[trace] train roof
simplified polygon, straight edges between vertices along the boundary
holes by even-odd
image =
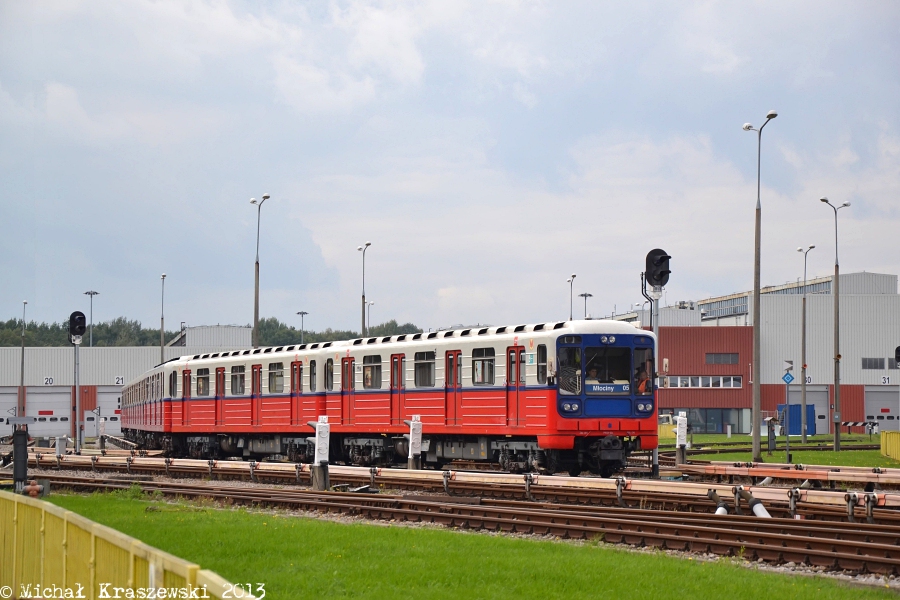
[[[636,329],[631,323],[609,320],[595,320],[591,319],[519,325],[513,326],[475,326],[429,332],[367,337],[336,341],[261,347],[256,349],[235,350],[182,356],[169,361],[192,361],[249,355],[316,350],[328,348],[346,348],[402,342],[441,340],[449,338],[478,338],[486,340],[496,336],[511,336],[522,333],[549,332],[559,330],[563,333],[592,334],[625,334],[641,332],[652,336],[651,332]]]

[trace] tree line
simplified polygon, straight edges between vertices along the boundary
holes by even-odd
[[[139,321],[120,317],[109,321],[93,324],[93,346],[98,347],[146,346],[159,346],[160,329],[144,328]],[[52,347],[69,346],[68,331],[68,318],[58,323],[28,322],[25,329],[25,345],[31,347]],[[300,329],[281,322],[275,317],[261,319],[259,325],[260,346],[271,346],[300,343],[301,338]],[[336,330],[328,328],[322,331],[303,331],[303,340],[308,343],[344,340],[360,337],[358,332],[350,330]],[[0,322],[0,347],[20,346],[22,342],[22,319],[12,319]],[[370,327],[368,334],[374,337],[422,332],[414,323],[398,324],[395,319]],[[165,331],[165,340],[167,344],[179,335],[181,331]],[[90,329],[84,336],[83,344],[87,346],[90,333]]]

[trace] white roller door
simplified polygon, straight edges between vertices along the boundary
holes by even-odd
[[[900,431],[900,386],[866,386],[865,393],[865,416],[867,421],[875,421],[879,426],[881,431]]]
[[[100,410],[99,416],[103,423],[104,433],[111,436],[121,437],[121,386],[97,386],[97,405]]]
[[[829,406],[829,395],[828,386],[820,385],[807,385],[807,405],[811,405],[815,406],[815,429],[817,436],[830,433]],[[792,385],[790,392],[790,400],[791,404],[800,405],[802,393],[799,385]]]
[[[35,417],[37,421],[29,426],[29,434],[33,437],[53,437],[69,435],[71,428],[70,417],[72,388],[65,386],[48,386],[44,387],[26,387],[26,416]]]

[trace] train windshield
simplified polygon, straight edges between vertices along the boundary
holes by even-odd
[[[604,345],[606,346],[588,346],[584,348],[567,346],[560,347],[558,351],[558,370],[559,393],[563,395],[631,395],[648,395],[653,393],[652,379],[654,371],[652,348],[636,348]]]
[[[626,347],[616,347],[605,346],[601,347],[589,347],[585,349],[585,390],[587,394],[629,394],[631,390],[631,349]]]

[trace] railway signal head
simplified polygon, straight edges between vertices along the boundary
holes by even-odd
[[[895,362],[900,363],[900,346],[897,346],[895,350]]]
[[[663,250],[659,249],[654,249],[647,254],[646,261],[646,279],[647,283],[655,287],[660,287],[665,286],[668,281],[671,272],[669,266],[669,261],[671,257]]]
[[[86,330],[86,319],[84,313],[77,311],[71,313],[69,321],[69,333],[73,336],[82,336]]]

